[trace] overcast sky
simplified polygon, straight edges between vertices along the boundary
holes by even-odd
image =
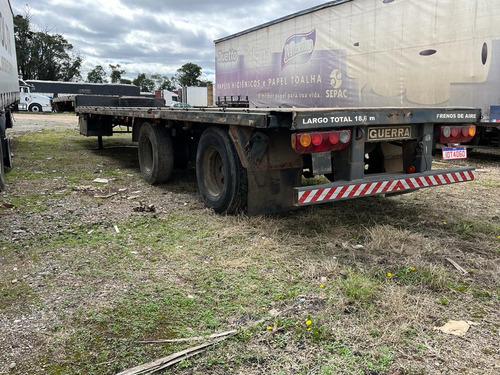
[[[204,78],[214,81],[214,46],[213,41],[260,24],[327,2],[323,0],[254,0],[246,2],[231,0],[100,0],[10,0],[14,14],[25,15],[28,6],[31,17],[31,23],[43,30],[62,35],[73,45],[75,51],[83,57],[82,78],[86,79],[87,72],[97,65],[102,65],[109,74],[108,64],[120,64],[126,72],[125,77],[132,79],[139,73],[158,73],[170,77],[184,64],[188,62],[195,63],[202,67]]]

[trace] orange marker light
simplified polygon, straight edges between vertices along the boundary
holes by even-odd
[[[311,142],[311,136],[309,134],[305,133],[300,135],[300,143],[302,147],[306,147],[310,146]]]

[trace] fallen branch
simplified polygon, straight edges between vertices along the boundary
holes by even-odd
[[[146,364],[141,365],[124,371],[115,375],[130,375],[151,374],[158,371],[165,369],[174,365],[178,363],[184,359],[191,357],[204,351],[208,347],[216,344],[224,340],[230,336],[225,336],[214,341],[190,348],[184,350]]]
[[[187,342],[198,341],[216,338],[233,335],[237,333],[239,331],[235,330],[232,330],[224,332],[209,335],[205,336],[199,336],[186,338],[172,339],[153,340],[145,341],[138,341],[138,343],[145,344],[171,343]]]
[[[110,198],[116,195],[117,195],[116,191],[115,193],[111,193],[106,195],[97,195],[99,194],[94,195],[94,198],[98,198],[105,199]]]
[[[445,260],[446,260],[450,263],[463,275],[467,275],[468,273],[468,271],[463,268],[457,263],[452,259],[448,258],[445,258]]]

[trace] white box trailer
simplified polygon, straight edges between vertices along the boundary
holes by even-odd
[[[12,166],[10,146],[10,142],[6,134],[6,130],[12,127],[12,120],[11,111],[15,105],[19,102],[20,94],[17,73],[17,64],[14,33],[13,14],[9,0],[0,0],[0,52],[1,64],[0,75],[0,192],[5,188],[5,169]]]
[[[483,122],[500,122],[500,0],[337,0],[282,18],[216,41],[216,98],[247,98],[251,107],[386,107],[390,106],[415,107],[476,107],[481,109]]]
[[[212,84],[207,87],[183,87],[180,89],[181,97],[181,101],[195,107],[203,106],[204,107],[209,106],[213,106]]]

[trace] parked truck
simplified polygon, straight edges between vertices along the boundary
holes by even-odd
[[[155,98],[159,99],[164,100],[165,104],[165,106],[171,106],[175,104],[179,103],[179,98],[177,93],[167,90],[163,89],[165,90],[156,90],[155,93]]]
[[[0,191],[5,190],[5,170],[12,167],[10,143],[6,133],[8,128],[12,128],[13,123],[12,118],[12,111],[19,101],[20,96],[17,73],[17,64],[14,35],[13,14],[9,0],[0,0],[0,56],[1,60],[0,71],[0,166]]]
[[[143,178],[154,185],[171,179],[173,169],[194,164],[199,192],[205,205],[220,213],[234,213],[246,209],[249,215],[272,213],[308,205],[383,194],[387,195],[411,192],[419,189],[469,181],[475,178],[473,167],[432,169],[432,153],[436,143],[442,143],[444,159],[466,159],[466,149],[460,144],[473,138],[482,113],[473,85],[487,79],[489,70],[495,66],[498,47],[495,37],[499,14],[490,11],[490,2],[479,0],[458,0],[443,3],[436,0],[336,0],[215,41],[217,103],[223,107],[173,108],[145,106],[121,106],[118,98],[79,96],[75,97],[75,109],[79,117],[80,133],[87,136],[111,136],[117,126],[127,128],[138,145],[139,164]],[[451,27],[446,17],[459,19]]]
[[[33,86],[29,84],[22,80],[19,80],[20,100],[17,108],[21,111],[27,111],[39,113],[48,113],[52,112],[52,105],[51,98],[44,95],[32,92]]]

